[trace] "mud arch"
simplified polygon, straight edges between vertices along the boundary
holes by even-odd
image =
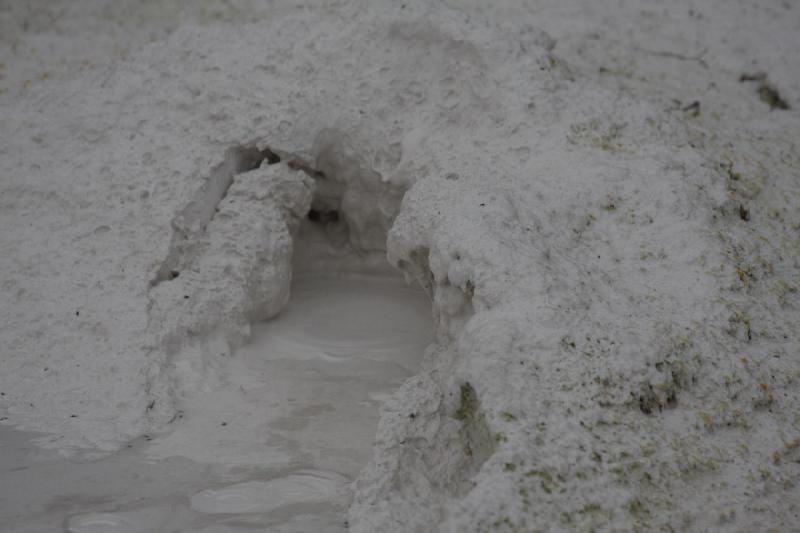
[[[189,200],[172,220],[173,235],[163,261],[155,269],[149,289],[148,351],[151,363],[147,374],[148,414],[151,421],[161,425],[175,417],[174,399],[178,391],[191,389],[218,357],[228,355],[247,341],[253,323],[274,317],[288,302],[292,276],[322,266],[333,273],[359,268],[369,273],[396,273],[386,261],[386,235],[398,211],[406,188],[386,180],[352,147],[346,137],[335,130],[321,130],[308,153],[290,152],[264,142],[240,143],[227,149],[221,162],[202,181]]]

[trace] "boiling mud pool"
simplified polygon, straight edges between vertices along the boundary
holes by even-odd
[[[26,532],[67,531],[76,533],[161,532],[344,531],[351,482],[370,457],[380,401],[418,368],[424,349],[432,341],[430,303],[424,293],[395,278],[350,275],[346,277],[307,276],[294,280],[290,304],[276,319],[255,326],[251,342],[231,356],[214,362],[213,376],[180,401],[182,411],[168,434],[138,441],[114,455],[100,459],[66,459],[32,446],[29,435],[0,426],[0,531]]]

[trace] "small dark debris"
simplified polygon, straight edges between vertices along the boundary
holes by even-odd
[[[641,412],[648,415],[652,413],[652,408],[648,405],[643,397],[639,397],[639,405]]]
[[[76,310],[75,314],[77,315],[75,316],[80,316],[80,312]]]
[[[483,207],[484,205],[485,207],[485,203],[480,203],[479,205]]]
[[[169,277],[171,280],[175,279],[179,277],[180,273],[181,272],[173,270],[169,272]]]
[[[8,420],[8,417],[0,417],[0,421],[4,421]]]
[[[677,404],[677,398],[676,394],[674,390],[670,390],[667,396],[666,401],[668,407],[675,407]]]
[[[742,73],[739,78],[739,82],[758,81],[766,81],[766,73],[762,72],[757,72],[755,73]]]
[[[227,426],[227,422],[223,422],[222,421],[221,426]]]
[[[171,424],[177,420],[183,418],[183,411],[177,411],[173,416],[173,417],[166,423]]]
[[[151,441],[152,439],[153,438],[149,435],[146,434],[143,436],[146,441]]]
[[[416,413],[410,413],[409,416],[410,419],[415,419],[416,417]]]
[[[155,405],[155,400],[151,400],[151,402],[147,405],[147,409],[148,411],[153,409]]]
[[[465,284],[464,292],[468,298],[472,299],[474,295],[475,289],[475,285],[473,281],[468,279]]]
[[[70,417],[71,418],[76,418],[79,416],[75,414],[71,414]]]
[[[191,297],[188,295],[184,295],[183,297],[184,299],[188,299]]]
[[[766,73],[762,72],[752,73],[753,74],[744,73],[740,75],[739,82],[758,82],[759,84],[757,91],[760,99],[770,106],[770,110],[774,109],[789,110],[789,105],[781,96],[776,88],[768,82]]]
[[[638,402],[640,411],[646,415],[652,415],[656,408],[661,411],[662,407],[657,400],[654,395],[651,388],[650,390],[643,394],[639,395]]]
[[[49,367],[45,367],[43,370],[44,372],[45,370],[45,372],[49,370]]]
[[[689,113],[693,117],[699,116],[700,112],[700,101],[695,101],[682,108],[683,111]]]
[[[789,106],[787,102],[783,100],[776,88],[765,82],[758,88],[758,93],[761,100],[769,105],[770,110],[775,109],[788,110]]]
[[[750,215],[749,210],[742,205],[740,203],[739,210],[739,215],[742,221],[749,221],[750,219]]]

